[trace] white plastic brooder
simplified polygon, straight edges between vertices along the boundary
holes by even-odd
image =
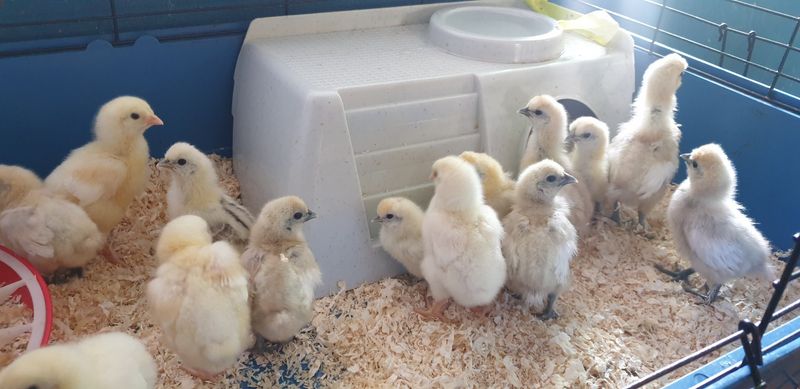
[[[386,196],[405,196],[425,207],[434,190],[428,178],[433,160],[467,150],[484,151],[494,156],[509,170],[516,169],[527,121],[516,112],[535,94],[550,94],[565,103],[572,116],[592,113],[613,127],[628,118],[634,85],[633,44],[630,36],[621,30],[606,48],[575,34],[561,32],[553,22],[534,14],[520,0],[439,4],[267,18],[253,20],[243,45],[235,71],[233,156],[245,203],[255,213],[269,199],[290,194],[301,196],[320,217],[306,225],[306,234],[323,272],[324,284],[318,295],[334,292],[340,279],[349,287],[394,275],[403,270],[381,250],[376,238],[378,226],[370,225],[377,203]],[[455,7],[476,7],[468,12],[447,13]],[[506,16],[518,27],[502,27]],[[473,21],[499,25],[493,29]]]

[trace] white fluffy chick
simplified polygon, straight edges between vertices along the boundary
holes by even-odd
[[[143,344],[132,336],[118,332],[112,332],[91,336],[75,343],[52,345],[25,353],[0,372],[0,381],[3,389],[126,389],[153,389],[157,381],[157,368],[155,362]]]
[[[708,144],[693,150],[691,154],[684,154],[680,156],[686,163],[688,175],[673,195],[667,211],[668,225],[677,250],[707,282],[708,293],[704,295],[687,288],[691,292],[700,296],[709,304],[715,300],[723,283],[733,279],[748,276],[769,282],[774,279],[773,271],[768,264],[770,249],[768,242],[755,227],[753,221],[742,212],[743,207],[735,201],[736,179],[735,169],[721,147],[716,144]],[[692,273],[690,269],[678,272],[668,272],[677,279],[684,279]]]
[[[681,133],[674,119],[677,103],[675,94],[681,83],[682,74],[688,66],[686,60],[676,54],[670,54],[652,63],[644,73],[642,86],[633,104],[633,115],[631,119],[620,126],[619,131],[610,143],[608,152],[609,166],[609,187],[606,200],[614,210],[612,218],[619,223],[619,203],[638,209],[639,224],[646,231],[648,230],[647,215],[664,195],[678,167],[678,149]]]
[[[544,305],[544,311],[538,316],[545,320],[559,317],[554,308],[557,297],[568,286],[570,273],[569,263],[577,252],[577,231],[568,219],[569,209],[565,199],[558,194],[564,186],[575,183],[576,179],[564,171],[563,167],[550,160],[543,160],[530,166],[523,171],[517,184],[514,210],[502,221],[507,235],[502,243],[503,253],[507,261],[508,271],[507,287],[513,292],[520,294],[527,304],[539,309]]]
[[[112,100],[101,107],[95,120],[93,141],[71,152],[67,158],[44,180],[47,188],[77,204],[83,208],[102,233],[107,234],[122,220],[128,207],[135,197],[144,192],[148,173],[149,147],[143,135],[146,130],[155,125],[163,125],[162,121],[145,101],[137,97],[123,96]],[[107,245],[104,250],[104,255],[109,259],[116,261],[116,256]]]
[[[592,117],[580,117],[571,123],[568,138],[574,146],[574,150],[571,154],[571,159],[573,170],[577,178],[588,188],[595,206],[595,213],[601,212],[605,199],[608,186],[608,170],[607,149],[609,141],[609,128],[604,122]]]
[[[431,307],[425,310],[416,310],[423,318],[447,321],[444,312],[451,298],[458,304],[479,313],[484,313],[500,291],[506,281],[506,264],[502,255],[500,242],[503,237],[503,228],[494,210],[483,202],[480,180],[476,170],[463,159],[453,156],[438,159],[433,165],[431,177],[435,185],[435,193],[424,216],[422,230],[424,246],[424,257],[421,269],[434,301]]]
[[[161,264],[147,287],[147,294],[151,315],[162,331],[162,342],[178,355],[185,369],[194,375],[209,380],[235,364],[241,353],[252,345],[254,341],[250,327],[250,310],[248,296],[248,276],[240,261],[238,252],[226,241],[213,242],[207,223],[196,215],[185,215],[172,220],[163,228],[156,247],[156,255]]]
[[[212,232],[214,240],[225,240],[241,251],[245,248],[254,219],[251,213],[225,193],[219,184],[217,174],[211,160],[204,154],[188,143],[178,142],[171,146],[167,151],[163,160],[158,163],[157,168],[171,172],[171,182],[167,194],[168,216],[170,220],[182,215],[193,214],[201,217],[207,222]]]
[[[568,173],[573,174],[571,162],[565,148],[565,144],[567,136],[567,111],[554,97],[547,95],[540,95],[532,98],[525,107],[519,110],[519,113],[527,117],[531,123],[525,144],[525,150],[521,159],[519,172],[523,171],[527,166],[545,159],[551,159],[566,169]],[[590,225],[594,210],[594,205],[590,191],[583,182],[581,181],[564,189],[562,193],[570,205],[570,220],[580,234],[585,233]]]
[[[424,213],[420,207],[410,200],[400,197],[390,197],[381,200],[377,207],[377,217],[371,221],[381,224],[379,239],[383,249],[404,266],[409,273],[418,278],[422,278],[421,265],[424,253],[422,238],[422,222]]]
[[[248,248],[242,256],[242,261],[250,273],[251,281],[253,327],[256,332],[269,341],[282,343],[290,341],[313,317],[314,290],[321,282],[321,273],[317,263],[305,239],[302,229],[304,223],[315,218],[316,214],[309,209],[302,199],[295,196],[287,196],[270,201],[262,209],[252,229]]]
[[[497,215],[501,219],[510,212],[514,199],[514,189],[515,183],[509,174],[503,172],[502,165],[488,154],[469,151],[464,151],[460,157],[474,166],[478,173],[481,181],[485,203],[496,211]]]
[[[79,206],[44,191],[42,182],[32,171],[16,166],[0,165],[0,242],[27,259],[42,273],[48,276],[61,269],[68,269],[68,272],[81,272],[81,268],[94,258],[103,245],[104,239],[97,227]]]

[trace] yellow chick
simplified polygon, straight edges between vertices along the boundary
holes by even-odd
[[[606,152],[609,140],[609,128],[604,122],[592,117],[581,117],[571,122],[568,140],[575,145],[575,149],[571,156],[573,169],[578,179],[586,185],[594,202],[595,213],[602,211],[608,186],[608,162]]]
[[[0,242],[27,259],[44,275],[50,275],[60,269],[72,269],[80,272],[81,268],[94,258],[104,242],[102,234],[80,206],[54,196],[44,190],[42,181],[32,171],[16,166],[0,165]]]
[[[239,261],[239,253],[225,241],[213,242],[207,223],[200,216],[186,215],[177,218],[168,223],[162,231],[157,244],[156,255],[161,263],[153,280],[148,284],[147,295],[152,316],[163,332],[163,343],[178,355],[187,371],[198,377],[209,380],[235,364],[242,352],[253,345],[254,339],[251,332],[248,293],[248,275]]]
[[[678,156],[681,132],[674,118],[677,107],[676,93],[682,82],[682,75],[688,65],[685,59],[674,53],[653,62],[645,71],[641,88],[633,104],[633,116],[628,122],[621,124],[618,132],[611,141],[608,149],[609,171],[609,186],[606,201],[615,209],[611,218],[620,223],[619,205],[623,204],[637,209],[639,226],[647,232],[649,228],[646,217],[664,195],[679,165]]]
[[[422,232],[425,253],[421,267],[423,275],[428,284],[433,303],[428,309],[415,309],[422,318],[449,321],[443,314],[451,298],[458,304],[480,314],[486,314],[495,298],[502,288],[506,279],[506,264],[501,251],[501,241],[503,237],[503,228],[495,211],[484,203],[479,177],[474,168],[460,157],[448,156],[438,160],[433,164],[431,177],[435,185],[434,195],[424,216]]]
[[[249,234],[254,219],[250,212],[225,193],[219,184],[217,175],[212,162],[207,156],[188,143],[180,142],[170,147],[166,153],[164,159],[158,163],[157,168],[171,172],[171,183],[167,194],[168,214],[170,220],[182,215],[191,214],[199,216],[207,222],[212,232],[214,241],[224,240],[232,244],[241,252],[246,247]]]
[[[289,342],[313,317],[314,288],[321,283],[321,273],[313,254],[307,244],[302,229],[304,223],[317,217],[301,199],[295,196],[287,196],[270,201],[262,209],[251,232],[249,245],[242,257],[242,261],[250,273],[253,314],[253,327],[256,332],[271,342]]]
[[[569,173],[574,175],[569,157],[565,149],[565,144],[567,136],[567,111],[554,97],[547,95],[540,95],[532,98],[526,106],[519,110],[519,113],[527,117],[530,122],[530,127],[526,141],[525,151],[520,164],[520,173],[530,165],[545,159],[550,159],[562,166]],[[580,180],[575,184],[564,188],[562,193],[570,205],[570,220],[581,235],[588,230],[594,211],[594,202],[587,186]]]
[[[424,213],[420,207],[408,199],[400,197],[391,197],[381,200],[377,207],[377,217],[372,221],[382,224],[379,238],[382,248],[405,267],[409,273],[418,278],[423,278],[420,266],[424,254],[421,229]]]
[[[157,368],[155,362],[143,344],[132,336],[118,332],[112,332],[91,336],[75,343],[52,345],[25,353],[0,372],[0,381],[3,389],[137,389],[153,389],[157,381]]]
[[[145,131],[155,125],[163,125],[162,121],[145,101],[137,97],[123,96],[112,100],[101,107],[95,120],[94,129],[95,139],[86,145],[72,151],[63,163],[56,168],[45,180],[46,187],[55,193],[63,196],[82,207],[103,234],[107,234],[122,220],[128,207],[135,197],[143,193],[148,175],[149,148],[144,136]],[[116,261],[116,256],[106,244],[103,253],[109,260]]]
[[[567,185],[574,184],[577,180],[565,172],[561,166],[550,160],[544,160],[531,165],[522,172],[517,186],[515,208],[503,221],[506,236],[502,243],[503,252],[507,262],[508,276],[507,285],[512,292],[521,294],[527,304],[539,308],[544,306],[544,311],[538,316],[545,320],[559,317],[554,308],[557,297],[568,286],[570,273],[569,263],[577,252],[577,232],[568,219],[569,209],[565,200],[558,193]]]
[[[465,151],[459,157],[463,159],[475,167],[481,179],[483,193],[486,204],[493,208],[500,219],[506,216],[511,210],[514,200],[514,188],[515,182],[509,175],[503,172],[503,169],[499,162],[487,154],[469,151]]]

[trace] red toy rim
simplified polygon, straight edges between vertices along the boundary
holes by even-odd
[[[50,293],[46,283],[41,275],[35,267],[31,263],[3,245],[0,245],[0,250],[11,256],[28,269],[35,277],[42,292],[45,308],[45,322],[40,347],[46,346],[49,342],[53,319],[53,311]]]

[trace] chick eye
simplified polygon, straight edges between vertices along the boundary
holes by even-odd
[[[697,168],[698,166],[698,165],[697,161],[691,161],[692,166],[693,168]]]
[[[556,176],[554,175],[550,175],[546,177],[547,182],[551,182],[551,183],[556,181]]]
[[[543,111],[539,109],[538,109],[533,112],[536,116],[541,116],[543,113]]]
[[[178,165],[181,165],[182,166],[186,164],[188,162],[184,159],[182,158],[177,161]]]
[[[590,133],[586,133],[582,135],[582,138],[588,139],[591,135]]]
[[[295,214],[294,212],[293,218],[296,220],[298,220],[302,218],[303,214],[300,212],[296,212]]]
[[[394,215],[390,213],[391,214],[387,214],[386,217],[386,219],[393,219],[394,217]]]
[[[141,116],[137,113],[131,113],[130,117],[135,120],[138,120],[140,117]]]

